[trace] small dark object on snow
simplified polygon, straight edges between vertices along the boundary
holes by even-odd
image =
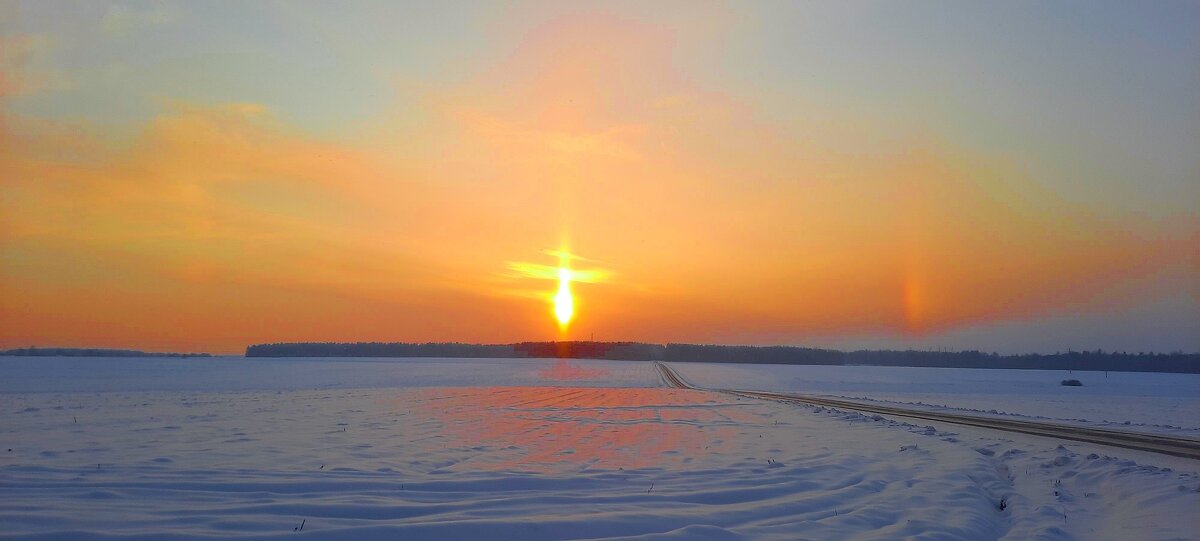
[[[1066,379],[1061,382],[1061,386],[1082,386],[1082,384],[1079,380],[1075,379]]]

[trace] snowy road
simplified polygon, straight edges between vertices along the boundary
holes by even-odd
[[[926,411],[797,394],[741,390],[714,390],[723,393],[745,397],[846,409],[862,412],[999,430],[1104,445],[1200,460],[1200,441],[1172,436],[1083,427],[1042,422],[1002,419],[952,413]],[[675,388],[698,390],[703,390],[688,383],[664,362],[654,362],[666,383]]]

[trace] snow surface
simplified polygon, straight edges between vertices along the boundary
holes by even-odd
[[[179,390],[269,390],[422,387],[486,385],[505,386],[517,385],[651,387],[659,385],[658,371],[649,363],[592,360],[582,363],[575,361],[521,358],[509,359],[385,358],[258,358],[224,357],[178,359],[170,358],[5,357],[0,358],[0,393]]]
[[[806,366],[743,364],[673,363],[677,371],[695,385],[705,388],[732,388],[794,392],[937,410],[952,410],[978,414],[1068,422],[1074,424],[1126,429],[1200,438],[1200,374],[1019,370],[851,366]],[[1068,378],[1081,380],[1082,387],[1062,387],[1061,381]]]
[[[39,539],[579,539],[1195,539],[1200,531],[1200,476],[1194,461],[976,429],[916,426],[856,413],[661,387],[651,363],[572,361],[404,360],[400,361],[59,359],[51,366],[3,361],[0,373],[0,538]]]

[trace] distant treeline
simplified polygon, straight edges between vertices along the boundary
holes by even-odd
[[[521,358],[525,357],[556,358],[593,358],[627,360],[660,360],[663,346],[654,344],[599,342],[565,342],[527,342],[511,344],[421,343],[283,343],[250,345],[246,351],[246,357],[447,357],[470,358]]]
[[[1047,354],[1003,355],[973,351],[958,352],[873,350],[845,351],[785,346],[742,346],[613,342],[565,341],[561,342],[526,342],[511,344],[419,343],[284,343],[252,345],[246,349],[246,357],[360,357],[581,358],[623,360],[689,362],[816,365],[860,365],[928,367],[1157,372],[1200,373],[1200,354],[1174,353],[1165,354],[1087,351]]]
[[[457,343],[282,343],[251,345],[246,350],[246,357],[445,357],[490,358],[519,357],[512,345],[489,345]]]
[[[181,353],[159,352],[147,352],[136,350],[110,349],[82,348],[41,348],[32,347],[12,349],[0,351],[0,355],[9,356],[75,356],[98,357],[171,357],[180,358],[203,357],[212,357],[207,353]]]

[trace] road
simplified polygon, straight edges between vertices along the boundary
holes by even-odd
[[[1033,421],[1002,419],[947,412],[935,412],[798,394],[756,391],[716,389],[704,389],[691,385],[664,362],[654,362],[666,385],[677,388],[717,392],[737,396],[791,403],[799,403],[885,415],[998,430],[1126,448],[1200,460],[1200,441],[1179,437]]]

